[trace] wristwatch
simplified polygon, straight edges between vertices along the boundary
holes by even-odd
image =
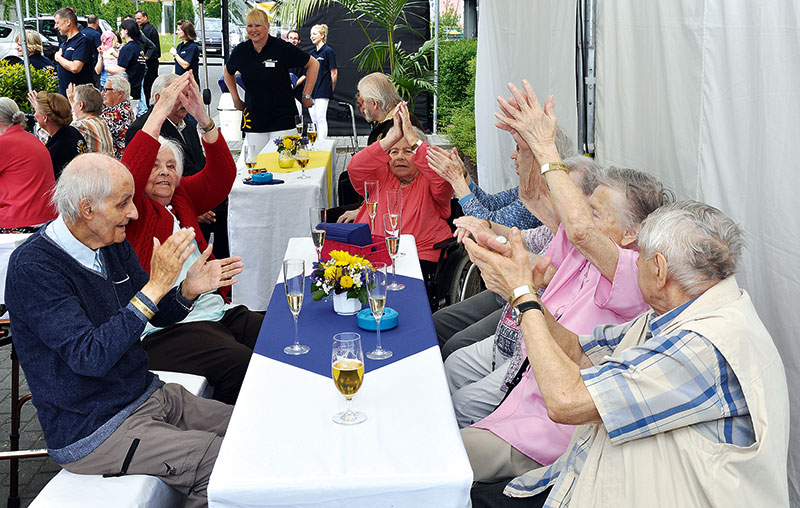
[[[512,290],[511,294],[508,299],[509,304],[513,305],[514,302],[519,298],[527,294],[536,293],[536,288],[531,285],[523,285],[516,288]]]
[[[562,162],[554,162],[550,163],[546,163],[541,166],[541,174],[543,175],[547,172],[553,170],[562,170],[569,174],[570,169],[567,165]]]
[[[415,154],[417,150],[417,149],[422,146],[423,142],[422,140],[418,139],[416,143],[413,146],[413,150]]]
[[[312,95],[308,94],[303,94],[303,99],[312,99]]]
[[[523,302],[516,306],[512,307],[511,311],[511,315],[517,325],[520,326],[522,315],[527,311],[534,309],[544,313],[542,308],[538,301],[533,300],[529,301]]]

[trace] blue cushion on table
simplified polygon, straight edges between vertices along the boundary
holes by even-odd
[[[362,223],[323,223],[318,226],[326,231],[326,240],[331,240],[343,243],[360,246],[370,245],[372,242],[371,232],[368,224]]]

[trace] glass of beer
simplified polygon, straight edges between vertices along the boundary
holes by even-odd
[[[392,213],[383,214],[383,219],[386,247],[392,261],[392,283],[386,287],[388,290],[397,291],[404,289],[404,284],[396,282],[396,259],[398,255],[399,248],[400,234],[399,226],[400,222],[400,216]]]
[[[314,151],[314,144],[317,138],[317,128],[316,123],[312,122],[307,123],[307,136],[312,145],[311,147]]]
[[[251,144],[243,145],[244,155],[244,159],[248,172],[251,176],[255,171],[257,160],[258,151],[256,150],[256,146]]]
[[[376,349],[367,353],[368,358],[374,360],[388,359],[393,355],[392,351],[382,349],[380,323],[383,315],[386,302],[386,263],[372,262],[372,268],[365,271],[369,303],[372,314],[376,321],[376,325],[377,344]]]
[[[310,347],[305,345],[301,345],[299,341],[299,335],[298,320],[303,301],[305,281],[305,264],[303,259],[288,259],[283,261],[283,272],[286,296],[290,311],[292,314],[294,322],[294,343],[284,348],[284,353],[291,355],[301,355],[309,352]]]
[[[300,115],[295,115],[295,122],[297,133],[298,135],[302,135],[303,129],[303,117]]]
[[[301,148],[296,151],[295,158],[302,169],[301,174],[296,178],[301,179],[307,179],[311,177],[305,174],[305,169],[309,162],[309,153],[305,148]]]
[[[368,180],[364,182],[365,191],[364,195],[368,214],[370,218],[371,231],[374,235],[374,223],[378,205],[379,195],[379,182],[374,180]]]
[[[313,207],[309,209],[310,228],[312,239],[317,253],[318,261],[321,261],[321,252],[323,248],[326,234],[326,230],[320,227],[321,224],[326,222],[326,209],[319,207]]]
[[[361,423],[367,419],[366,414],[352,410],[352,399],[362,385],[364,374],[364,360],[361,342],[359,334],[354,332],[344,332],[334,335],[332,351],[332,378],[337,389],[346,397],[347,410],[333,416],[333,421],[338,424],[345,425],[353,425]]]

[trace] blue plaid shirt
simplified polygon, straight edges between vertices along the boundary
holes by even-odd
[[[615,359],[606,357],[602,363],[581,371],[583,380],[593,399],[612,442],[618,444],[688,426],[693,428],[712,442],[748,446],[755,442],[752,424],[739,381],[722,355],[705,337],[692,331],[680,330],[668,335],[660,335],[661,331],[689,305],[691,301],[660,316],[652,314],[647,324],[646,341],[625,351]],[[549,487],[553,488],[544,507],[568,507],[574,482],[579,477],[592,442],[592,432],[587,432],[576,440],[568,451],[549,467],[533,471],[510,482],[505,492],[518,497],[535,495]],[[597,326],[592,335],[579,338],[584,351],[591,359],[611,355],[634,321],[625,324]]]
[[[521,229],[534,229],[542,224],[524,205],[519,198],[518,187],[511,188],[493,195],[488,194],[471,181],[469,185],[472,192],[458,200],[465,215],[473,216],[482,219],[487,219],[493,222],[510,227],[517,227]]]

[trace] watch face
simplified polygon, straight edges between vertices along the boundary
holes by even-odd
[[[520,323],[520,314],[517,308],[512,306],[511,310],[511,314],[512,318],[517,325],[521,324]]]

